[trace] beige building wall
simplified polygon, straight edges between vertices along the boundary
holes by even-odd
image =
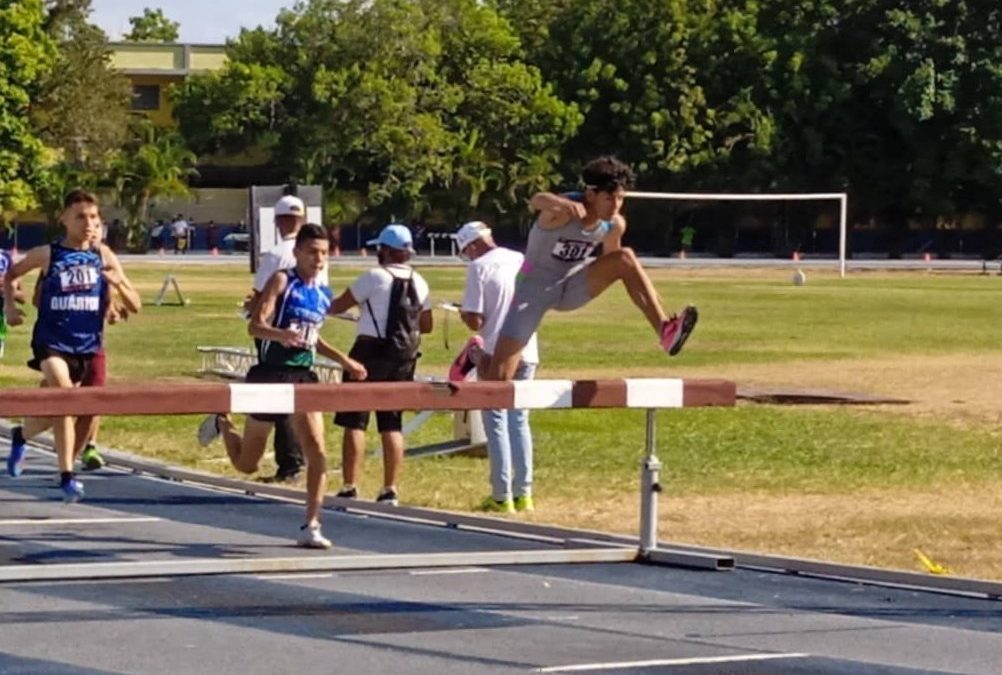
[[[151,211],[152,222],[171,219],[180,212],[190,223],[203,224],[211,220],[221,225],[234,225],[246,220],[246,214],[248,202],[248,193],[247,189],[225,188],[206,188],[196,190],[193,200],[169,200],[155,203]],[[110,205],[102,208],[103,216],[107,223],[116,218],[125,220],[124,210]]]

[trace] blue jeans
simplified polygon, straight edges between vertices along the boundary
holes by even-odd
[[[533,449],[531,433],[529,426],[529,410],[483,410],[483,419],[490,465],[490,476],[493,498],[498,501],[510,499],[514,497],[531,495],[533,464]],[[514,375],[514,380],[531,380],[535,376],[536,364],[520,363]]]

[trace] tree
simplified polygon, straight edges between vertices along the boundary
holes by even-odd
[[[774,110],[780,141],[769,166],[787,185],[812,189],[848,189],[858,220],[874,218],[904,232],[910,219],[952,215],[970,209],[983,209],[996,218],[1002,217],[1002,208],[996,195],[1002,168],[1002,48],[997,38],[1002,28],[1002,10],[997,3],[979,0],[951,3],[934,0],[858,0],[852,3],[771,1],[763,4],[762,26],[775,42],[777,58],[762,100]]]
[[[125,36],[125,40],[135,42],[160,42],[169,43],[176,42],[179,37],[179,23],[172,21],[166,17],[161,9],[145,8],[141,16],[129,18],[129,22],[132,27],[131,31]]]
[[[757,28],[755,3],[723,0],[712,2],[652,2],[648,0],[561,0],[555,3],[536,3],[529,0],[497,0],[498,7],[520,31],[528,61],[539,68],[562,100],[576,103],[585,117],[576,134],[564,147],[567,168],[574,169],[597,154],[614,153],[636,166],[646,184],[664,183],[669,177],[726,164],[733,153],[743,148],[759,154],[769,152],[774,137],[769,112],[758,105],[752,96],[759,72],[768,66],[770,57]]]
[[[130,130],[130,139],[118,157],[113,168],[114,183],[119,205],[125,208],[128,215],[126,224],[128,240],[127,245],[132,249],[145,244],[146,226],[149,222],[151,203],[157,199],[184,198],[190,196],[189,180],[198,173],[194,168],[197,158],[185,145],[182,137],[176,131],[158,128],[146,119],[135,119]]]
[[[106,35],[89,21],[90,0],[48,0],[45,31],[57,47],[54,67],[40,82],[40,90],[31,107],[31,122],[36,134],[57,153],[57,161],[69,165],[59,170],[62,175],[90,172],[95,175],[85,182],[92,183],[106,178],[112,160],[127,138],[130,115],[131,87],[127,79],[110,66],[111,51]],[[52,194],[58,204],[62,198]]]
[[[485,200],[502,205],[525,196],[509,186],[509,175],[556,160],[554,151],[572,132],[581,119],[574,106],[566,106],[552,92],[537,69],[520,61],[520,45],[506,21],[477,0],[312,0],[280,14],[275,31],[245,31],[229,48],[227,68],[218,73],[190,79],[175,92],[175,109],[181,129],[197,151],[232,150],[263,144],[293,180],[355,190],[365,195],[370,206],[382,204],[399,217],[417,215],[445,190],[468,211]]]
[[[0,84],[0,222],[7,221],[7,214],[32,208],[38,203],[35,194],[49,158],[44,144],[31,127],[28,115],[33,98],[37,95],[41,81],[52,67],[55,46],[44,30],[44,10],[41,0],[24,0],[16,3],[5,3],[0,9]]]

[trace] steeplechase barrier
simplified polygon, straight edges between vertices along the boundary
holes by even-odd
[[[395,382],[354,383],[350,385],[299,384],[175,384],[160,386],[155,384],[76,389],[26,388],[6,389],[0,401],[0,417],[79,415],[141,415],[239,413],[291,414],[297,412],[428,410],[619,408],[659,409],[712,406],[733,406],[736,398],[736,384],[722,380],[641,379],[614,380],[538,380],[507,382]]]
[[[285,385],[271,384],[173,384],[74,389],[6,389],[0,401],[0,417],[79,415],[150,415],[220,413],[273,413],[400,410],[565,409],[625,408],[646,410],[645,458],[642,463],[639,549],[606,539],[548,541],[563,546],[560,551],[482,552],[468,555],[342,556],[245,560],[89,563],[84,565],[31,565],[0,568],[0,582],[85,578],[126,578],[289,571],[329,571],[383,567],[413,567],[482,564],[492,565],[638,561],[714,570],[733,569],[733,558],[719,554],[659,548],[657,527],[660,463],[655,454],[655,410],[735,405],[736,384],[722,380],[663,379],[543,380],[508,382],[430,382]],[[451,515],[450,520],[467,520],[471,529],[505,531],[505,524],[484,528],[482,519]],[[284,488],[261,486],[256,492],[294,499]],[[219,478],[199,481],[219,485],[232,479]],[[184,479],[185,470],[173,470],[174,479]],[[144,471],[141,459],[133,470]],[[516,525],[508,534],[518,535]],[[354,504],[341,506],[357,510]]]
[[[251,349],[242,347],[196,346],[201,362],[199,373],[204,376],[211,376],[229,380],[243,380],[251,367],[257,363],[257,355]],[[454,438],[446,441],[408,447],[405,453],[406,457],[413,458],[482,450],[485,444],[481,423],[469,420],[477,411],[458,411],[454,420]],[[343,370],[339,364],[323,357],[318,357],[312,368],[322,384],[341,383]],[[446,411],[419,411],[416,416],[405,424],[402,430],[405,439],[423,427],[433,414]],[[419,375],[417,381],[445,383],[447,379]]]
[[[642,379],[638,380],[537,381],[528,383],[365,383],[347,386],[297,385],[293,391],[246,389],[246,385],[175,385],[76,390],[6,389],[0,397],[0,416],[71,414],[156,414],[231,411],[257,412],[259,408],[274,406],[289,410],[341,408],[470,410],[489,405],[520,405],[537,409],[572,408],[641,408],[646,410],[645,456],[642,462],[640,536],[636,537],[416,507],[389,505],[325,496],[324,507],[359,516],[508,537],[547,546],[544,550],[317,556],[248,559],[140,561],[0,566],[0,583],[286,572],[331,572],[357,570],[513,565],[641,562],[698,569],[724,571],[739,567],[785,574],[998,600],[1002,599],[1002,582],[925,574],[742,551],[678,544],[658,546],[657,520],[660,463],[655,455],[655,409],[735,405],[735,384],[719,380]],[[293,488],[252,482],[163,464],[146,458],[113,452],[104,454],[112,467],[163,479],[290,502],[301,502],[304,493]],[[281,403],[267,403],[271,391]]]

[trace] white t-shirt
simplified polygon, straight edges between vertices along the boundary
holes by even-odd
[[[493,355],[500,331],[514,294],[516,277],[523,263],[524,257],[521,253],[502,247],[497,247],[472,261],[468,267],[465,290],[461,307],[461,311],[481,314],[485,319],[479,335],[484,339],[486,352]],[[522,358],[526,363],[537,364],[539,360],[537,338],[535,332],[524,347],[522,353]]]
[[[295,244],[295,236],[281,241],[270,250],[261,256],[253,284],[253,291],[262,292],[268,281],[277,271],[295,267],[296,261],[293,251]],[[325,261],[324,268],[319,276],[319,284],[329,286],[328,267]]]
[[[385,337],[385,327],[389,312],[389,303],[393,280],[392,277],[407,278],[413,273],[414,286],[423,310],[431,310],[428,283],[408,265],[393,264],[368,270],[355,280],[349,289],[359,306],[360,317],[357,327],[357,336]],[[378,331],[372,320],[374,314],[378,322]],[[370,313],[367,301],[373,311]]]

